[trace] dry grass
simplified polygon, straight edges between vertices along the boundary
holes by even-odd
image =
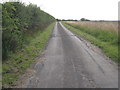
[[[118,22],[116,21],[77,21],[79,22],[73,21],[68,21],[68,23],[72,23],[77,24],[81,26],[84,26],[92,28],[101,29],[110,31],[118,33]]]

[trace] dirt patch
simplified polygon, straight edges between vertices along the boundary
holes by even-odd
[[[41,64],[43,66],[45,60],[44,55],[46,51],[44,51],[40,56],[36,58],[35,62],[33,64],[32,63],[30,67],[25,70],[24,74],[20,76],[17,82],[14,83],[16,84],[14,84],[9,88],[26,88],[27,85],[25,85],[29,82],[29,78],[33,77],[36,73],[36,66],[37,64]]]

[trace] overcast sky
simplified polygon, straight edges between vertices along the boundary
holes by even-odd
[[[36,4],[38,5],[36,6],[40,6],[40,8],[46,12],[47,12],[56,18],[61,19],[78,19],[78,20],[82,18],[86,18],[92,20],[118,20],[118,4],[119,0],[19,0],[26,3],[27,4],[31,3]],[[3,0],[6,1],[8,0]]]

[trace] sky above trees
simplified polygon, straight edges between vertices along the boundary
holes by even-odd
[[[47,12],[56,18],[61,19],[78,19],[78,20],[82,18],[86,18],[92,20],[118,20],[118,4],[119,0],[19,0],[27,4],[31,3],[36,4],[43,10]],[[5,0],[3,1],[7,1],[9,0]],[[11,0],[14,1],[16,0]]]

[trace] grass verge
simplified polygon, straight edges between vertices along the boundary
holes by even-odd
[[[113,33],[103,30],[92,30],[92,28],[89,28],[77,26],[75,24],[65,23],[67,22],[62,22],[62,24],[74,33],[84,38],[89,41],[93,44],[97,46],[102,49],[105,54],[114,61],[120,63],[120,61],[118,61],[119,56],[118,55],[118,43],[117,39],[118,39],[117,35],[116,35]]]
[[[16,80],[17,82],[17,80],[21,74],[23,74],[26,69],[34,62],[36,57],[39,56],[44,49],[44,47],[45,47],[48,40],[51,34],[54,24],[54,23],[50,25],[42,32],[38,32],[35,36],[35,38],[34,38],[30,41],[29,45],[25,45],[27,46],[23,49],[14,54],[11,55],[9,59],[10,60],[8,60],[4,62],[3,63],[2,77],[2,81],[3,87],[8,87],[15,84],[14,83]],[[28,38],[31,39],[31,38],[32,37]]]

